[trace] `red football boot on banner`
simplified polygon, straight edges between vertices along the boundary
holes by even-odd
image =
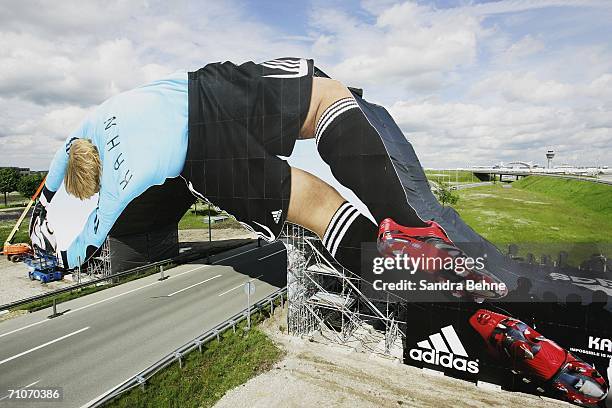
[[[419,271],[428,273],[431,280],[442,282],[449,281],[453,282],[470,281],[489,284],[494,283],[498,285],[502,282],[483,268],[479,269],[462,266],[464,261],[470,257],[454,244],[440,225],[434,221],[426,221],[427,227],[406,227],[396,223],[392,218],[387,218],[380,223],[377,241],[377,247],[380,254],[384,256],[393,257],[400,255],[407,255],[412,258],[423,258]],[[477,301],[504,297],[507,293],[507,289],[485,289],[475,288],[471,290],[455,291],[453,295],[459,297],[470,297]],[[453,268],[448,268],[448,259],[452,259]]]

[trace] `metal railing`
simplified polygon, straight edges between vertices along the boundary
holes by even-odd
[[[30,303],[53,297],[63,293],[67,293],[76,290],[102,283],[114,280],[115,279],[133,275],[151,268],[155,268],[175,262],[174,259],[168,259],[138,267],[109,276],[91,280],[89,281],[80,283],[56,290],[16,301],[0,306],[0,310],[7,310]]]
[[[206,259],[206,255],[198,254],[194,254],[189,256],[179,255],[176,257],[147,264],[108,276],[95,279],[85,282],[80,283],[63,288],[26,298],[6,304],[0,306],[0,311],[7,310],[30,303],[54,297],[58,295],[102,283],[106,283],[117,279],[140,273],[152,268],[159,268],[166,265],[171,264],[181,265],[199,259]],[[227,248],[228,251],[236,248]]]
[[[231,328],[235,331],[238,324],[248,316],[256,311],[259,311],[266,306],[270,305],[270,313],[273,314],[274,308],[274,301],[280,298],[282,308],[287,288],[283,287],[250,307],[246,308],[209,330],[170,353],[153,364],[100,396],[95,400],[89,402],[87,406],[92,407],[100,407],[123,393],[139,386],[144,387],[147,380],[163,369],[176,362],[177,362],[182,369],[183,363],[183,358],[191,352],[197,349],[202,353],[202,346],[214,339],[220,340],[220,335]]]

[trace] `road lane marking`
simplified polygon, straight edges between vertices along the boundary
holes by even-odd
[[[189,286],[174,292],[168,295],[167,296],[167,297],[171,297],[174,295],[182,292],[207,282],[222,276],[223,275],[219,274],[217,275],[212,277],[205,280]]]
[[[246,284],[244,283],[255,281],[253,280],[258,279],[264,275],[262,274],[258,276],[254,278],[253,278],[246,282],[239,285],[224,292],[218,295],[218,297],[219,297],[231,292],[232,291],[244,286]]]
[[[239,256],[258,249],[261,249],[261,247],[256,247],[246,251],[242,252],[238,254],[233,255],[214,262],[213,263],[213,264],[217,264],[219,262]]]
[[[112,296],[82,307],[72,310],[66,312],[65,315],[91,307],[96,305],[119,297],[124,295],[129,294],[148,287],[158,284],[162,283],[164,281],[159,281],[155,281],[148,284],[116,295]],[[194,271],[208,266],[210,265],[202,265],[184,272],[178,274],[168,275],[168,278],[177,277]]]
[[[124,295],[129,294],[156,284],[162,283],[164,281],[156,281],[148,284],[113,296],[81,307],[79,308],[67,311],[64,316],[105,302],[119,297]],[[38,325],[44,323],[52,321],[52,319],[45,319],[22,327],[5,333],[0,334],[0,338]],[[203,268],[209,267],[212,265],[202,265],[177,274],[169,275],[169,278],[177,277]],[[214,264],[232,258],[236,257],[261,248],[257,247],[252,249],[251,249],[214,262]]]
[[[17,392],[28,388],[40,382],[40,380],[38,380],[21,388],[15,391],[17,391]],[[7,395],[1,398],[0,397],[0,401],[1,401],[11,396],[11,394],[7,394]]]
[[[283,252],[287,251],[285,250],[287,249],[283,249],[281,250],[280,250],[271,254],[265,256],[261,258],[258,258],[258,260],[262,260],[277,254]]]
[[[129,294],[162,282],[156,281],[146,285],[124,292],[78,308],[70,310],[63,314],[66,315],[89,308],[90,307],[106,302],[124,295]],[[0,334],[0,338],[35,326],[53,320],[45,319],[22,327],[5,333]],[[194,271],[208,266],[210,265],[201,265],[192,269],[176,274],[171,275],[168,277],[177,277]]]
[[[191,269],[177,274],[169,274],[168,276],[169,278],[173,277],[177,277],[194,271],[200,269],[211,266],[209,265],[201,265],[199,266]]]
[[[91,327],[86,327],[81,329],[63,336],[33,348],[8,358],[0,361],[0,365],[8,362],[25,355],[45,347],[65,339],[69,337],[73,336],[89,329]]]
[[[26,329],[37,325],[43,323],[50,321],[52,321],[48,319],[45,319],[22,327],[6,333],[0,334],[0,338]]]

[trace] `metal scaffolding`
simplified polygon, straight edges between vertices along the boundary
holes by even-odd
[[[325,340],[384,355],[397,354],[397,346],[401,350],[401,340],[405,334],[400,328],[398,317],[401,305],[396,302],[373,302],[364,295],[360,289],[365,283],[356,275],[344,268],[333,259],[316,236],[302,227],[287,223],[281,237],[287,247],[288,259],[288,332],[297,336],[322,336]]]
[[[108,277],[112,274],[111,263],[111,257],[110,246],[108,238],[106,238],[103,244],[90,260],[88,260],[84,268],[83,267],[83,272],[88,275],[89,278],[103,278]],[[81,278],[79,275],[79,282]]]

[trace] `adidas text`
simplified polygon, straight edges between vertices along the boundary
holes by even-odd
[[[457,370],[477,374],[479,370],[478,362],[469,360],[450,354],[438,352],[434,350],[423,350],[414,348],[410,350],[409,355],[413,360],[441,366],[447,368],[453,368]]]

